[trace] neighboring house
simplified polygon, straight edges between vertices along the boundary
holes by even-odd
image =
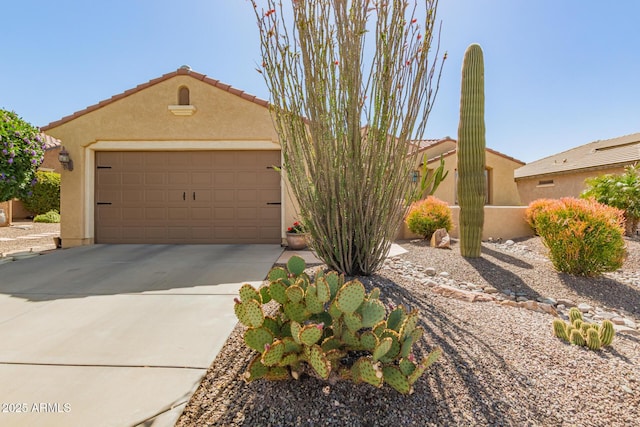
[[[585,188],[585,179],[606,174],[618,174],[624,172],[624,167],[640,161],[640,132],[616,138],[592,142],[530,163],[516,170],[514,176],[521,199],[524,204],[528,204],[532,201],[541,198],[578,197]]]
[[[280,173],[273,168],[281,165],[281,151],[267,102],[185,67],[169,73],[45,126],[43,131],[61,140],[74,164],[74,171],[62,170],[61,205],[62,216],[61,235],[63,247],[103,243],[282,243],[287,224],[293,223],[295,211]]]
[[[40,136],[44,142],[45,148],[44,158],[42,163],[38,170],[61,173],[62,167],[58,160],[58,155],[61,149],[61,141],[53,137],[42,132]],[[24,219],[33,216],[32,212],[28,211],[20,200],[16,199],[12,201],[12,219]]]
[[[513,177],[514,171],[525,163],[489,148],[485,148],[486,168],[485,175],[486,179],[487,205],[502,206],[517,206],[521,204]],[[441,156],[445,163],[445,171],[449,172],[446,178],[440,185],[433,195],[451,205],[457,205],[457,141],[449,137],[436,140],[413,141],[420,146],[420,163],[426,154],[428,170],[431,172],[439,166]],[[414,180],[418,180],[422,162],[414,172]]]

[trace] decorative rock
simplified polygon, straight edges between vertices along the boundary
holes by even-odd
[[[446,229],[442,228],[436,230],[432,236],[430,243],[432,247],[444,249],[450,249],[450,237]]]
[[[593,307],[588,304],[584,303],[581,303],[577,305],[577,307],[582,313],[586,313],[593,310]]]
[[[489,286],[488,286],[484,288],[484,292],[489,294],[493,294],[498,293],[498,291],[495,287]]]
[[[635,329],[627,327],[628,326],[619,325],[615,325],[614,323],[614,331],[617,333],[621,333],[636,336],[640,336],[640,330]]]
[[[508,240],[504,242],[505,246],[509,247],[514,245],[516,243],[512,240]]]
[[[615,325],[625,325],[625,319],[620,317],[615,317],[609,320]]]
[[[441,277],[447,278],[451,275],[448,272],[444,271],[442,272],[440,272],[439,275]]]
[[[568,299],[562,299],[558,298],[557,301],[558,305],[562,305],[569,308],[577,306],[575,305],[577,304],[573,301]]]
[[[429,276],[435,276],[436,274],[436,269],[432,267],[429,267],[424,270],[424,272]]]
[[[526,300],[528,301],[523,301],[519,303],[519,306],[526,309],[534,311],[540,311],[539,305],[537,302],[530,300]]]
[[[555,306],[559,303],[553,298],[547,297],[545,298],[541,298],[540,302],[554,306]]]
[[[504,306],[519,307],[519,303],[516,302],[511,300],[504,300],[500,302],[500,305]]]
[[[558,315],[557,311],[553,306],[553,305],[546,303],[539,303],[538,305],[541,311],[545,312],[554,316],[556,316]]]
[[[516,301],[519,302],[524,302],[528,301],[528,298],[524,296],[520,296],[516,298]]]
[[[473,292],[464,290],[454,287],[446,285],[439,285],[430,289],[435,293],[444,296],[453,298],[458,299],[469,302],[476,302],[493,301],[494,299],[492,296],[480,293]]]
[[[626,318],[624,318],[624,326],[634,329],[637,329],[637,327],[636,323]]]

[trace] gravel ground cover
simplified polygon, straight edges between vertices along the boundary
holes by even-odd
[[[34,223],[29,220],[22,221],[14,221],[10,227],[0,227],[0,257],[5,254],[21,251],[27,251],[33,248],[40,249],[55,249],[53,238],[54,234],[59,236],[60,228],[60,224],[56,223]]]
[[[620,271],[598,278],[577,278],[555,272],[538,237],[517,241],[512,245],[484,243],[482,259],[468,260],[461,257],[455,240],[451,250],[429,248],[423,241],[402,242],[408,253],[388,261],[378,275],[361,279],[367,288],[380,287],[384,303],[402,304],[421,311],[421,326],[427,331],[415,352],[419,358],[438,345],[445,353],[416,384],[414,394],[404,397],[386,385],[380,389],[344,381],[331,384],[307,376],[296,381],[244,383],[241,376],[254,354],[242,343],[243,325],[237,325],[178,421],[177,426],[334,426],[436,426],[459,425],[526,426],[635,426],[640,418],[640,337],[637,330],[618,333],[611,347],[596,352],[564,343],[551,335],[552,315],[491,302],[467,302],[437,295],[417,277],[417,272],[432,267],[449,280],[493,287],[499,290],[518,290],[533,297],[565,298],[612,310],[637,321],[640,316],[640,240],[627,239],[630,255]]]

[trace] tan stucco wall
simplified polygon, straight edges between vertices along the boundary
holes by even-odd
[[[486,165],[490,170],[490,180],[489,184],[490,198],[490,205],[501,206],[516,206],[521,205],[517,187],[513,177],[514,170],[522,166],[522,164],[502,156],[486,151]],[[444,157],[445,165],[445,170],[450,172],[435,192],[434,196],[446,202],[451,205],[455,204],[456,185],[455,180],[455,171],[457,167],[457,152]],[[439,165],[439,161],[429,163],[429,168],[437,168]],[[436,157],[429,152],[428,154],[430,158]]]
[[[516,182],[518,191],[523,204],[527,205],[534,200],[542,198],[548,198],[555,199],[563,197],[579,197],[580,194],[586,187],[584,182],[586,178],[594,177],[606,174],[619,174],[625,172],[623,167],[579,172],[551,175],[546,176],[520,179]],[[540,181],[546,181],[553,180],[553,184],[539,185]]]
[[[92,209],[94,150],[163,150],[232,149],[278,149],[278,140],[269,111],[265,107],[185,75],[178,75],[137,92],[54,127],[45,129],[48,134],[62,141],[74,163],[74,171],[62,171],[61,202],[61,235],[64,247],[93,244]],[[169,111],[168,106],[178,104],[178,89],[184,85],[190,89],[190,103],[198,110],[191,116],[176,116]],[[283,225],[293,221],[294,216],[289,197],[284,197]]]
[[[484,221],[482,239],[486,240],[490,238],[496,239],[501,238],[504,240],[532,236],[533,232],[525,220],[524,213],[527,207],[525,206],[485,206],[484,211]],[[454,227],[449,233],[454,238],[459,238],[459,214],[460,210],[458,206],[450,206]],[[410,232],[405,222],[400,237],[406,239],[422,238],[423,237]]]

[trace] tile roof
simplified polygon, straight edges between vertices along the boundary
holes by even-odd
[[[640,161],[640,132],[611,139],[595,141],[527,164],[514,172],[515,179],[565,173],[580,170],[590,170],[627,165]]]
[[[438,140],[431,140],[433,141],[437,141],[433,144],[428,146],[421,150],[427,149],[446,141],[450,141],[456,144],[456,148],[450,150],[438,155],[428,159],[426,163],[431,163],[436,161],[440,161],[440,157],[446,157],[456,153],[457,149],[457,141],[449,137],[445,137]],[[496,150],[486,147],[485,149],[486,151],[507,159],[524,165],[526,163],[522,161],[511,156],[509,156]]]
[[[45,146],[45,150],[48,150],[56,148],[61,146],[61,141],[58,139],[46,134],[42,132],[41,131],[40,136]]]
[[[191,70],[188,66],[181,66],[178,70],[168,73],[144,83],[117,95],[69,115],[42,127],[41,130],[45,131],[58,126],[90,112],[101,108],[116,101],[131,95],[159,83],[180,75],[185,75],[196,79],[249,101],[265,107],[269,107],[269,102],[224,83]]]

